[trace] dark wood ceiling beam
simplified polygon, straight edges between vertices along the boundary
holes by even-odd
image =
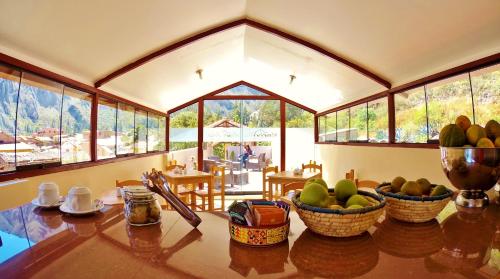
[[[142,57],[120,68],[95,82],[95,87],[98,88],[116,78],[155,59],[167,54],[177,49],[214,34],[228,30],[242,25],[246,25],[288,40],[316,51],[346,66],[368,78],[387,88],[391,88],[391,83],[372,72],[359,65],[329,51],[311,42],[293,35],[289,33],[250,19],[244,18],[227,23],[210,29],[196,34],[187,38],[169,45],[152,53]]]

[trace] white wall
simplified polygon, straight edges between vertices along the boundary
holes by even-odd
[[[329,185],[334,185],[336,181],[345,177],[345,173],[354,168],[356,178],[363,180],[365,179],[379,181],[379,182],[390,181],[396,176],[402,176],[409,180],[415,180],[422,177],[428,178],[431,183],[442,184],[453,189],[452,185],[448,181],[441,168],[440,159],[440,149],[406,148],[383,147],[351,146],[327,144],[316,144],[315,155],[317,162],[323,164],[323,176]]]

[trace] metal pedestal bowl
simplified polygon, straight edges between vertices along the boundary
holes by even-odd
[[[500,148],[481,148],[459,147],[441,147],[441,164],[444,172],[449,180],[460,192],[456,199],[456,204],[465,207],[485,207],[488,203],[488,197],[485,192],[493,187],[500,179]]]

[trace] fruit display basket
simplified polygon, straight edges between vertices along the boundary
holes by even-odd
[[[454,191],[447,189],[447,193],[437,196],[411,196],[396,194],[391,192],[391,183],[383,183],[375,189],[378,194],[385,197],[387,203],[386,212],[389,216],[401,221],[416,223],[426,222],[436,217],[450,201]]]
[[[300,192],[293,197],[292,201],[296,208],[298,215],[309,229],[316,233],[327,236],[346,237],[358,235],[368,230],[377,220],[383,212],[383,209],[386,203],[384,197],[368,192],[359,190],[357,194],[370,197],[378,201],[377,205],[354,209],[333,209],[310,206],[300,201]],[[329,192],[333,192],[333,189],[329,189]]]
[[[237,242],[248,245],[257,246],[267,246],[277,244],[282,242],[288,239],[290,223],[289,218],[285,223],[277,225],[269,226],[246,226],[237,224],[229,220],[229,232],[232,239]]]

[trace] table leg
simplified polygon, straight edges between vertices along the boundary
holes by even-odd
[[[208,205],[209,211],[213,211],[214,207],[214,199],[213,192],[214,180],[212,176],[208,181]]]
[[[269,200],[272,201],[273,199],[273,183],[270,179],[269,181]]]

